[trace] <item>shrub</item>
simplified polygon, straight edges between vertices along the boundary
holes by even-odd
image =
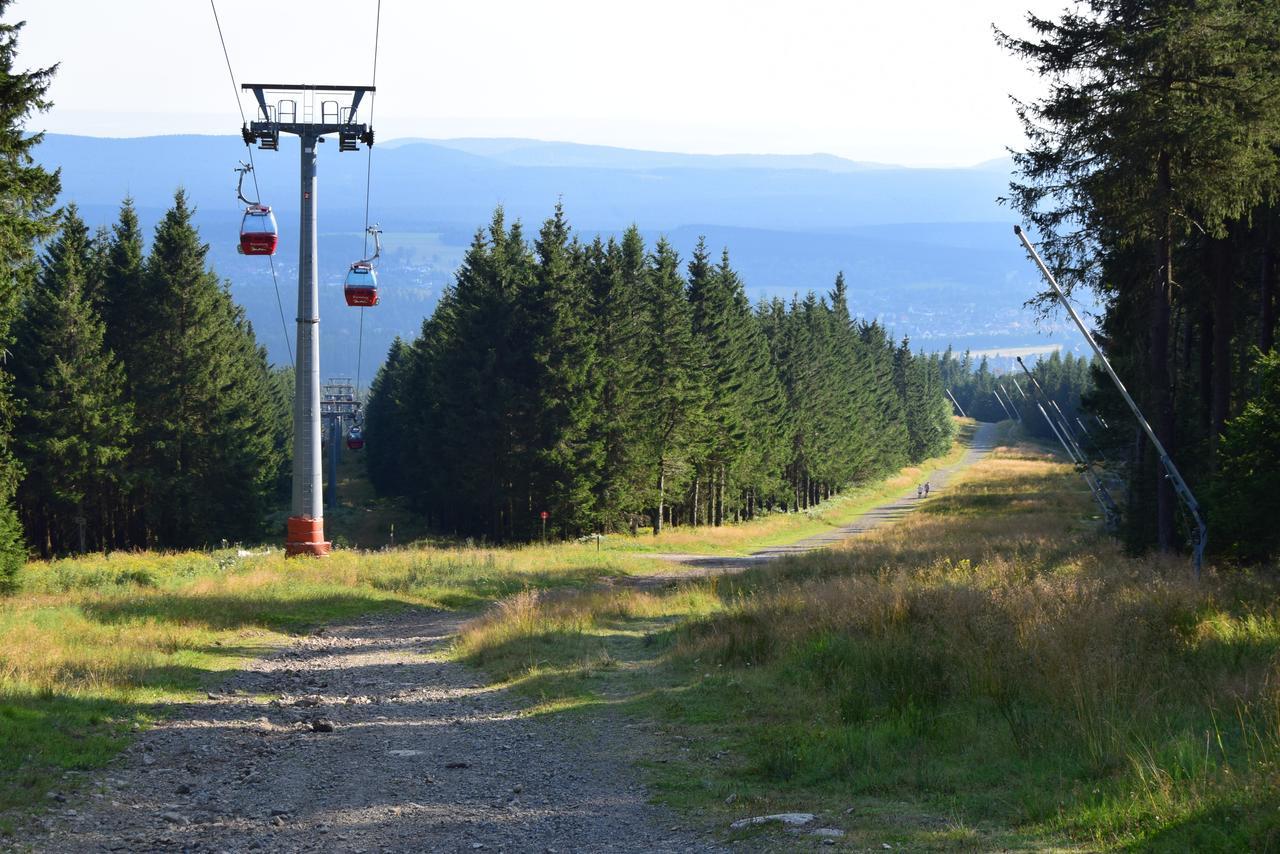
[[[1244,410],[1227,424],[1218,447],[1218,474],[1215,480],[1210,518],[1214,548],[1246,561],[1261,561],[1280,552],[1280,527],[1274,523],[1280,512],[1280,350],[1274,350],[1264,355],[1255,350],[1257,358],[1253,377],[1259,392],[1246,403]]]

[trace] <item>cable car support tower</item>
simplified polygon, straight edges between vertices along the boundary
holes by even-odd
[[[338,136],[339,152],[357,151],[361,142],[371,148],[374,139],[372,127],[356,122],[358,110],[364,97],[375,92],[374,86],[340,86],[297,84],[244,84],[241,89],[252,93],[258,108],[258,116],[241,129],[246,145],[257,144],[260,150],[278,151],[280,134],[293,134],[300,138],[301,158],[298,297],[297,312],[292,499],[285,554],[323,556],[329,552],[331,543],[325,540],[323,518],[321,409],[317,261],[317,146],[328,136]]]

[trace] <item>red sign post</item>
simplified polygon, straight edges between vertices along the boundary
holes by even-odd
[[[540,512],[542,540],[544,546],[546,543],[546,522],[549,517],[549,512],[544,510]]]

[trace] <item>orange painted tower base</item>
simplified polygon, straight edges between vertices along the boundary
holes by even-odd
[[[285,547],[286,556],[295,556],[306,555],[318,557],[329,555],[331,543],[324,540],[323,519],[315,519],[310,517],[296,516],[287,518],[287,535]]]

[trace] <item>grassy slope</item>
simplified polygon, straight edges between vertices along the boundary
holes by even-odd
[[[541,699],[545,714],[569,715],[607,703],[651,720],[669,734],[667,754],[651,766],[663,798],[720,829],[739,816],[796,809],[820,812],[824,824],[844,827],[851,847],[934,849],[1129,847],[1158,851],[1280,849],[1280,600],[1274,578],[1212,573],[1196,586],[1183,560],[1129,559],[1085,521],[1093,511],[1076,473],[1030,448],[1005,449],[905,522],[826,552],[793,558],[740,578],[692,585],[665,594],[590,591],[577,596],[519,595],[471,624],[460,641],[460,654]]]
[[[656,538],[609,537],[602,542],[507,548],[417,546],[386,552],[339,551],[323,562],[285,561],[279,552],[251,555],[236,553],[120,554],[30,563],[19,573],[17,594],[0,600],[0,833],[13,828],[14,815],[42,801],[49,789],[73,785],[75,776],[105,763],[128,743],[131,733],[170,708],[217,683],[222,675],[310,627],[385,608],[416,606],[474,610],[526,590],[577,589],[654,566],[646,551],[740,551],[813,533],[856,514],[857,508],[899,491],[963,451],[958,447],[944,459],[905,470],[889,482],[856,489],[805,514],[780,514],[715,530],[679,529]],[[334,509],[330,533],[338,541],[380,546],[387,536],[388,519],[396,521],[397,541],[413,535],[412,520],[394,508],[392,517],[366,493],[358,473],[359,455],[348,453],[340,470],[341,506]]]

